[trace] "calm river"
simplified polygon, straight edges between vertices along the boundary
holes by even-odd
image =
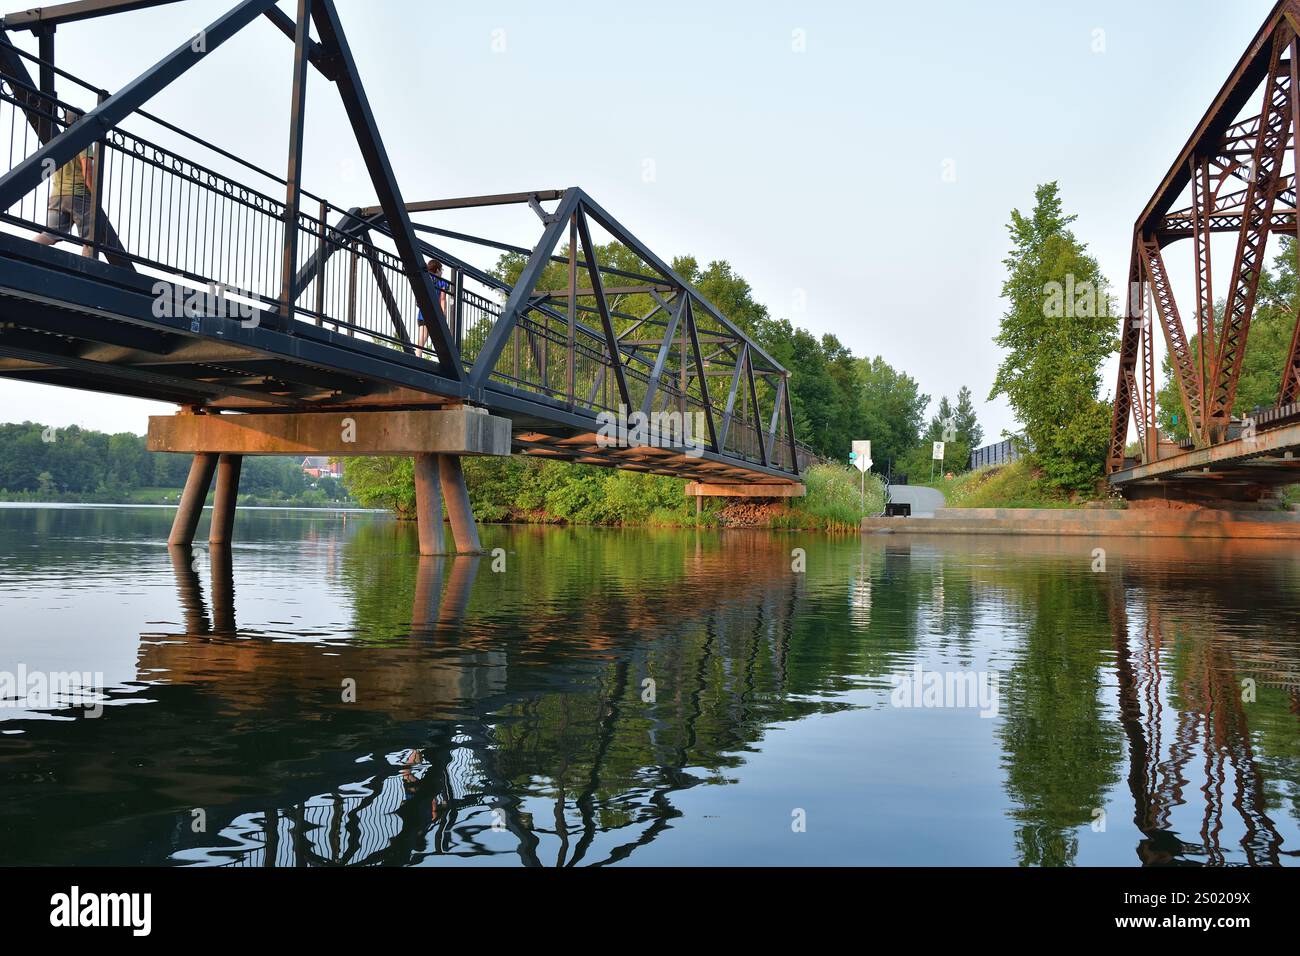
[[[0,864],[124,864],[242,866],[725,864],[1292,865],[1300,851],[1300,556],[1293,544],[1063,539],[872,537],[485,527],[483,559],[419,559],[413,529],[374,514],[241,510],[232,552],[169,552],[167,509],[0,506],[0,811]],[[67,673],[84,675],[74,695],[32,695]]]

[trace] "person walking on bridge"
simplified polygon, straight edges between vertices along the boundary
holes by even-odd
[[[427,268],[438,296],[438,305],[444,316],[446,316],[446,297],[450,284],[442,276],[442,263],[435,259],[430,259],[427,264]],[[424,320],[422,309],[417,311],[417,324],[418,328],[417,345],[422,351],[426,346],[429,336],[428,330]]]
[[[46,225],[50,231],[41,234],[34,239],[39,244],[54,245],[70,234],[74,225],[83,241],[82,256],[91,257],[95,254],[89,241],[95,206],[91,184],[95,182],[95,153],[92,145],[61,167],[51,176]],[[65,122],[71,127],[83,114],[68,107],[65,111]]]

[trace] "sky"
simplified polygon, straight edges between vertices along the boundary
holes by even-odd
[[[771,312],[819,334],[832,333],[857,356],[879,356],[914,377],[935,402],[969,385],[988,441],[1016,426],[1005,402],[986,400],[1000,358],[996,345],[1010,210],[1031,208],[1036,185],[1056,179],[1075,226],[1118,294],[1126,275],[1133,222],[1270,10],[1274,0],[1018,0],[898,2],[565,2],[430,3],[413,0],[335,0],[404,196],[409,200],[579,186],[660,255],[729,260]],[[282,172],[286,161],[292,44],[269,23],[254,23],[149,104],[148,109],[270,169]],[[65,25],[57,33],[58,65],[107,89],[118,89],[234,4],[232,0],[184,0],[169,6]],[[304,186],[343,207],[375,201],[334,89],[313,73],[307,95]],[[170,414],[170,405],[0,380],[0,419],[144,434],[149,414]],[[526,207],[431,222],[531,246],[541,230]],[[29,34],[15,41],[35,52]]]

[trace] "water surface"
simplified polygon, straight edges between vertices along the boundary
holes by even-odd
[[[302,511],[241,510],[233,550],[167,550],[168,509],[0,507],[0,673],[84,672],[102,675],[102,714],[81,699],[35,709],[11,698],[0,714],[0,864],[319,865],[897,864],[902,865],[1291,865],[1300,844],[1300,556],[1289,543],[811,535],[485,527],[483,559],[419,559],[413,529],[381,516]],[[994,708],[954,698],[952,678],[998,691]],[[899,690],[929,673],[951,681],[935,700]]]

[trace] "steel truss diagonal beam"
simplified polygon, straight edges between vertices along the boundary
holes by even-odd
[[[683,294],[679,296],[676,309],[672,310],[650,375],[645,397],[642,403],[641,410],[645,415],[650,413],[668,357],[673,345],[679,323],[689,295]]]
[[[597,262],[596,252],[590,234],[584,204],[579,210],[577,217],[578,233],[584,255],[587,261],[589,278],[601,320],[611,365],[614,375],[620,401],[624,407],[630,410],[633,406],[625,374],[621,351],[609,311]],[[565,225],[564,218],[556,220],[556,225]]]
[[[686,297],[686,320],[691,352],[694,361],[696,378],[699,387],[709,434],[711,450],[718,454],[722,454],[722,445],[719,440],[708,384],[708,379],[704,365],[694,315],[694,310],[691,296]],[[684,385],[682,394],[686,394]]]
[[[469,376],[470,386],[480,389],[490,377],[521,316],[529,304],[542,273],[568,226],[569,217],[575,215],[578,209],[579,195],[577,189],[566,192],[556,211],[557,219],[547,227],[539,243],[533,250],[511,290],[500,316],[490,329]]]
[[[1291,91],[1289,79],[1278,74],[1283,54],[1295,36],[1294,30],[1279,27],[1274,37],[1270,70],[1265,81],[1265,125],[1256,144],[1253,163],[1254,180],[1248,187],[1242,226],[1233,270],[1229,296],[1212,372],[1212,392],[1208,400],[1207,424],[1212,439],[1217,441],[1224,437],[1235,398],[1261,273],[1270,219],[1277,193],[1277,181],[1288,140],[1291,121]]]
[[[1191,433],[1199,438],[1203,431],[1201,389],[1200,382],[1193,367],[1193,359],[1176,302],[1170,284],[1159,245],[1150,238],[1142,241],[1142,262],[1146,278],[1150,285],[1154,308],[1160,319],[1169,353],[1174,368],[1184,409]]]
[[[1137,386],[1136,370],[1141,347],[1144,318],[1144,298],[1142,291],[1139,240],[1135,237],[1132,250],[1129,271],[1129,284],[1121,330],[1120,360],[1113,403],[1111,435],[1107,458],[1108,473],[1117,470],[1124,464],[1129,422],[1139,397]],[[1145,447],[1145,437],[1140,416],[1138,424],[1141,439]]]
[[[336,84],[398,252],[428,332],[430,344],[438,358],[441,374],[455,381],[462,380],[464,373],[432,280],[418,251],[417,240],[376,122],[332,0],[314,0],[311,12],[322,45],[330,56],[337,58],[339,65]]]

